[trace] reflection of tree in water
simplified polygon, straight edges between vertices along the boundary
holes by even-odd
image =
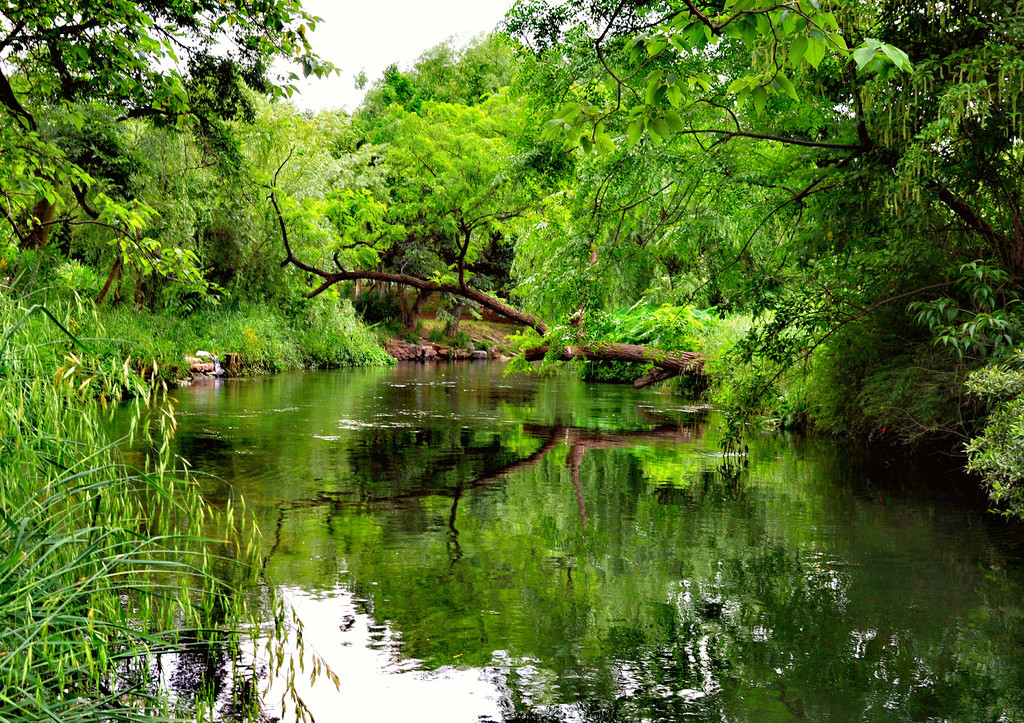
[[[936,632],[943,613],[937,611],[922,622],[893,617],[891,600],[876,614],[874,598],[864,599],[865,577],[873,573],[828,557],[817,548],[780,539],[770,514],[750,510],[749,466],[734,458],[714,459],[694,470],[687,486],[654,488],[645,519],[642,493],[603,511],[594,487],[610,458],[597,454],[588,473],[580,472],[591,451],[628,447],[630,438],[647,445],[680,432],[659,430],[619,435],[561,428],[531,431],[543,441],[537,452],[503,471],[552,479],[553,463],[568,471],[579,518],[578,531],[544,532],[528,544],[567,551],[551,563],[563,575],[560,588],[543,570],[507,582],[530,623],[514,645],[518,657],[489,667],[502,694],[506,721],[654,721],[743,719],[756,714],[758,720],[917,720],[958,711],[978,709],[965,719],[995,719],[997,707],[1013,713],[1007,720],[1024,719],[1024,650],[1013,650],[1013,634],[1023,630],[1020,601],[1007,608],[983,601],[968,625],[961,614],[946,621],[948,630]],[[441,643],[418,636],[413,612],[438,604],[463,610],[486,609],[495,599],[477,586],[493,584],[494,574],[480,554],[460,549],[451,561],[478,567],[442,573],[436,602],[415,584],[401,592],[393,588],[376,612],[410,635],[411,654],[429,659]],[[604,560],[638,559],[654,544],[646,572],[661,582],[640,594],[608,578],[594,586]],[[458,544],[459,496],[452,497],[448,542]],[[977,629],[977,620],[993,617],[1006,627],[992,635]],[[906,606],[919,607],[930,595],[922,590]],[[495,484],[502,472],[475,480],[476,485]],[[670,519],[656,510],[682,506]],[[483,633],[480,645],[506,637]],[[630,480],[629,470],[619,469],[615,480]],[[745,526],[736,526],[735,515],[745,510]],[[638,527],[656,524],[645,539]],[[683,531],[704,525],[704,531],[694,536]],[[596,511],[596,530],[586,526]],[[544,668],[540,678],[523,673]],[[1002,650],[994,650],[991,640],[1001,640]],[[462,651],[468,636],[452,647]]]
[[[909,626],[896,624],[861,630],[849,612],[851,579],[814,556],[806,557],[773,545],[727,560],[713,578],[684,577],[671,586],[667,602],[645,601],[632,618],[615,620],[600,632],[602,652],[591,661],[579,660],[560,670],[557,657],[544,661],[552,676],[543,682],[520,672],[534,668],[532,659],[507,660],[491,670],[501,693],[506,723],[532,721],[547,723],[626,721],[735,720],[925,720],[963,712],[962,720],[1024,720],[1024,653],[1005,637],[1002,651],[972,623],[941,635],[941,645],[919,638]],[[1024,613],[1018,605],[1004,622],[1020,631]],[[557,689],[559,702],[544,701]]]
[[[700,437],[700,428],[665,425],[646,430],[615,432],[603,432],[571,427],[524,424],[521,431],[540,442],[537,450],[523,459],[514,459],[498,433],[476,435],[467,429],[447,430],[404,430],[396,435],[392,429],[371,433],[352,455],[352,466],[357,471],[355,484],[340,491],[322,490],[312,497],[281,503],[276,527],[279,534],[289,511],[325,507],[333,511],[326,524],[331,525],[333,516],[345,517],[350,514],[354,503],[364,512],[395,509],[421,498],[439,495],[453,498],[448,524],[453,544],[457,545],[458,530],[456,526],[459,500],[465,491],[500,485],[507,476],[532,468],[556,447],[570,446],[568,465],[570,469],[582,525],[586,529],[586,507],[579,479],[579,468],[586,450],[610,449],[657,443],[689,443]]]
[[[927,623],[873,611],[906,609],[920,611],[932,603],[911,584],[883,599],[865,578],[875,561],[865,556],[837,564],[822,552],[833,549],[840,559],[865,541],[841,539],[846,535],[886,539],[893,517],[862,493],[836,503],[806,479],[793,485],[788,477],[806,463],[795,455],[754,471],[741,459],[716,457],[699,443],[697,430],[634,413],[633,432],[521,421],[468,428],[459,419],[421,428],[362,428],[343,449],[312,443],[301,450],[339,463],[309,468],[310,483],[284,502],[273,498],[264,526],[277,578],[328,587],[343,582],[358,599],[356,608],[401,635],[401,652],[432,670],[454,664],[484,669],[501,692],[506,723],[709,720],[916,720],[954,716],[967,720],[997,720],[996,703],[1014,720],[1024,720],[1021,601],[982,597],[935,609]],[[1001,584],[974,567],[962,572],[986,591],[1020,592],[1016,576]],[[818,530],[836,516],[864,515],[873,526]],[[906,550],[913,534],[898,529],[898,537],[877,548]],[[205,662],[192,665],[198,681]],[[967,565],[959,558],[935,565]],[[920,535],[930,541],[935,522]],[[791,514],[806,505],[804,518]]]

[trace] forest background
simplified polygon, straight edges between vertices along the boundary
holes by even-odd
[[[96,581],[148,515],[142,503],[111,510],[101,525],[96,489],[131,477],[101,432],[74,412],[131,394],[143,398],[185,373],[184,355],[200,348],[241,354],[250,371],[389,363],[380,341],[395,334],[419,339],[418,317],[428,303],[448,325],[436,341],[465,344],[459,319],[489,312],[519,325],[512,369],[565,361],[591,378],[671,385],[723,408],[732,445],[755,425],[816,429],[866,442],[958,456],[982,480],[997,510],[1024,516],[1024,308],[1024,219],[1021,208],[1024,71],[1024,5],[989,2],[648,1],[518,2],[495,35],[430,48],[411,68],[389,67],[355,112],[300,113],[287,100],[296,78],[274,76],[274,60],[293,59],[307,76],[335,71],[311,51],[306,35],[317,23],[295,0],[109,2],[0,3],[0,279],[3,285],[4,491],[5,581],[31,560],[56,564],[35,545],[54,532],[34,506],[40,490],[64,486],[66,533],[81,543],[81,516],[92,509],[90,530],[120,530],[89,564]],[[27,706],[45,682],[3,664],[18,683],[0,704]],[[181,595],[179,611],[218,587],[212,573]],[[42,625],[28,610],[53,591],[25,591],[24,621]],[[83,664],[66,650],[54,662],[76,680]],[[102,483],[93,480],[96,444],[110,457]],[[159,489],[172,471],[143,471]],[[255,574],[240,552],[234,574]],[[20,527],[27,514],[39,528],[35,538]],[[80,577],[73,555],[63,575]]]

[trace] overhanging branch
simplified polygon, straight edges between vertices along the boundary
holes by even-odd
[[[412,287],[424,292],[439,292],[470,300],[511,321],[533,329],[542,336],[547,336],[549,327],[535,315],[523,312],[490,295],[464,285],[443,284],[407,274],[365,269],[328,271],[307,263],[295,256],[288,239],[287,227],[273,190],[270,197],[280,224],[286,257],[280,266],[292,265],[323,280],[316,289],[307,294],[307,298],[313,298],[337,283],[348,280],[368,280]],[[584,359],[592,361],[634,362],[653,366],[655,370],[634,381],[635,386],[640,387],[676,376],[691,373],[701,374],[703,370],[703,358],[694,352],[669,352],[633,344],[615,343],[597,343],[589,345],[563,347],[558,357],[562,360]],[[547,356],[551,346],[545,345],[524,352],[526,361],[537,361]]]

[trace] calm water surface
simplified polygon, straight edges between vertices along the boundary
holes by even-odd
[[[288,598],[305,623],[305,641],[341,675],[341,692],[322,680],[302,692],[319,721],[441,722],[782,721],[1024,721],[1024,584],[1019,531],[1005,526],[938,472],[872,462],[827,441],[769,435],[754,441],[745,460],[721,456],[706,414],[665,393],[558,378],[504,377],[499,365],[479,363],[297,374],[200,384],[177,391],[177,451],[205,474],[205,491],[214,502],[242,494],[264,530],[265,578]]]

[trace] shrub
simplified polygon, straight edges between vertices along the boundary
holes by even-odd
[[[165,377],[180,377],[186,373],[184,357],[202,349],[220,356],[232,352],[240,355],[247,371],[259,373],[306,367],[333,367],[387,364],[393,361],[382,349],[374,334],[358,321],[350,303],[337,304],[326,298],[313,300],[290,319],[268,305],[251,305],[233,309],[207,309],[185,317],[156,313],[143,313],[124,308],[103,310],[98,316],[107,330],[101,343],[107,354],[141,360],[146,364],[154,360]]]
[[[1024,519],[1024,351],[1018,351],[1008,363],[991,365],[970,375],[967,386],[973,394],[989,403],[991,408],[982,431],[969,442],[966,448],[969,459],[968,470],[981,475],[994,503],[1001,506],[1006,514]]]

